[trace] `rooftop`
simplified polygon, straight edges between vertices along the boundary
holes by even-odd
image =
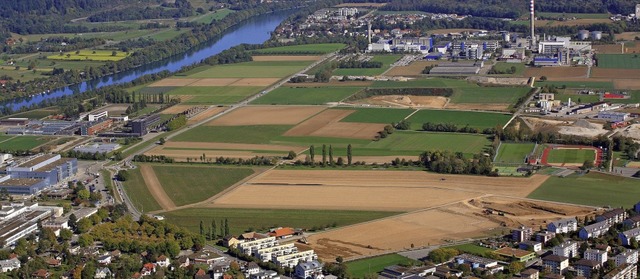
[[[601,264],[595,261],[585,259],[581,259],[574,263],[575,266],[585,266],[593,268],[598,268],[600,265]]]
[[[44,172],[52,170],[63,164],[64,164],[74,159],[70,158],[61,158],[61,159],[40,168],[36,169],[38,171],[44,171]]]
[[[20,167],[29,168],[41,163],[52,158],[59,155],[55,154],[45,154],[41,156],[40,156],[26,162],[19,165],[17,166]]]
[[[0,186],[11,186],[24,187],[28,187],[42,181],[42,179],[22,178],[11,178],[7,180],[6,181],[0,182]]]
[[[456,259],[461,259],[470,262],[482,264],[487,265],[498,261],[495,260],[486,258],[472,255],[470,254],[463,254],[458,256],[457,255]]]
[[[509,247],[505,247],[494,251],[496,254],[508,257],[512,257],[521,258],[529,255],[535,253],[533,252]]]
[[[549,255],[545,257],[544,256],[543,261],[550,261],[559,262],[563,261],[568,260],[568,258],[563,256],[555,255]]]

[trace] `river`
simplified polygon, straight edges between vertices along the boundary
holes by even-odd
[[[226,31],[218,38],[192,49],[184,54],[178,55],[159,61],[144,65],[140,67],[73,85],[44,94],[37,94],[27,98],[21,98],[13,102],[9,101],[4,103],[5,106],[9,106],[15,111],[41,102],[48,99],[79,93],[110,85],[119,84],[131,81],[144,75],[156,73],[166,70],[174,73],[183,67],[197,63],[208,57],[215,55],[225,50],[240,44],[246,43],[251,44],[259,44],[264,42],[270,38],[270,32],[274,30],[292,11],[286,11],[267,14],[254,17],[230,28]]]

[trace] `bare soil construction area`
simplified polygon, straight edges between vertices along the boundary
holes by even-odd
[[[330,137],[365,139],[372,139],[380,131],[384,128],[385,124],[367,123],[362,123],[340,122],[339,121],[355,111],[351,110],[328,109],[305,121],[287,131],[284,135],[287,136],[307,136]]]
[[[438,61],[415,61],[410,64],[406,66],[397,66],[392,68],[385,73],[385,76],[419,76],[423,74],[422,71],[426,68],[424,67],[435,65],[439,63]]]
[[[536,227],[543,224],[548,220],[557,219],[568,216],[583,216],[593,212],[590,208],[535,201],[535,203],[523,199],[491,196],[482,196],[457,202],[397,216],[351,226],[313,235],[307,238],[311,246],[319,255],[323,259],[328,260],[340,256],[348,259],[355,257],[369,256],[416,247],[422,247],[482,236],[501,235],[508,232],[509,228],[521,225]],[[495,210],[493,214],[487,214],[487,209]],[[504,212],[504,216],[496,215],[496,211]]]
[[[416,107],[425,108],[444,108],[448,101],[448,98],[440,96],[425,96],[403,95],[385,95],[381,96],[375,96],[364,99],[358,100],[354,103],[375,105],[384,106],[404,107],[411,108],[418,108]]]
[[[255,61],[314,61],[318,60],[322,57],[321,56],[299,55],[276,55],[270,56],[272,55],[262,55],[260,56],[252,56],[252,60]]]
[[[587,78],[587,67],[543,67],[545,68],[526,67],[524,75],[527,77],[537,77],[546,76],[550,80],[561,80],[565,78]]]
[[[192,124],[205,120],[208,118],[213,116],[227,109],[226,107],[211,107],[206,110],[200,113],[189,119],[188,120],[187,124],[191,125]]]
[[[316,114],[326,109],[325,107],[313,106],[246,106],[231,112],[206,124],[212,126],[231,126],[254,125],[295,125]]]
[[[153,197],[164,210],[171,210],[177,207],[164,190],[153,169],[151,165],[140,165],[140,170],[144,181],[149,191]]]
[[[186,86],[199,80],[200,79],[180,78],[166,78],[149,85],[149,87],[173,87]]]
[[[243,78],[232,83],[228,85],[231,86],[268,86],[277,82],[281,79],[277,78]]]

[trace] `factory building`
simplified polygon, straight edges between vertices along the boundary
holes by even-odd
[[[0,203],[0,247],[5,248],[15,244],[20,239],[38,231],[38,223],[52,216],[54,211],[61,210],[63,209],[60,207],[42,207],[35,203],[13,202],[9,203]]]
[[[138,136],[142,136],[147,134],[154,124],[156,124],[161,120],[159,115],[158,114],[154,114],[146,117],[145,118],[137,119],[130,121],[133,134],[137,134]]]
[[[77,159],[73,158],[62,158],[57,154],[46,154],[33,157],[26,161],[13,166],[6,167],[4,170],[0,170],[0,189],[7,189],[10,194],[19,194],[26,195],[35,194],[46,188],[50,187],[62,182],[66,179],[73,176],[77,173]]]
[[[88,121],[91,122],[97,121],[99,120],[108,118],[108,111],[105,111],[97,113],[92,113],[88,114]]]
[[[113,121],[112,119],[108,119],[104,118],[93,122],[89,122],[80,127],[80,131],[81,135],[86,136],[90,135],[94,135],[100,132],[108,129],[112,127]]]

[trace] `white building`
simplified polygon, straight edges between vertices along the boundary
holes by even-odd
[[[562,233],[567,233],[572,232],[577,230],[578,226],[577,220],[573,217],[550,222],[547,226],[547,230],[549,231],[557,234]]]
[[[92,113],[88,114],[88,121],[91,122],[98,121],[96,120],[104,119],[108,118],[108,111],[105,111],[101,112],[93,114]]]
[[[599,113],[598,111],[598,118],[612,122],[621,122],[626,121],[630,119],[630,115],[629,113],[617,112],[604,111],[600,111]]]
[[[322,271],[323,265],[319,262],[315,260],[314,261],[297,263],[299,264],[295,266],[295,272],[294,274],[295,278],[302,279],[314,279],[322,275]]]
[[[587,249],[584,253],[584,257],[585,259],[597,262],[601,264],[604,264],[607,260],[608,259],[607,252],[605,251],[594,249]]]
[[[638,251],[636,250],[626,250],[626,251],[619,254],[615,256],[615,260],[616,266],[620,266],[624,264],[627,264],[634,265],[638,263]]]
[[[578,255],[578,246],[577,242],[569,240],[568,240],[552,248],[552,254],[554,255],[561,256],[569,258],[577,257]]]
[[[637,278],[637,266],[635,265],[631,265],[627,264],[627,265],[620,266],[603,276],[604,279],[633,279]]]
[[[252,240],[243,242],[238,244],[238,249],[243,253],[249,255],[253,255],[260,249],[271,247],[278,245],[278,242],[277,242],[275,237],[267,237],[265,238]]]
[[[256,251],[255,256],[263,261],[263,262],[267,262],[273,260],[273,258],[280,256],[289,254],[294,253],[298,251],[297,247],[295,247],[294,243],[285,244],[264,248],[260,249]]]
[[[13,270],[18,269],[21,267],[21,263],[20,262],[17,258],[13,258],[13,259],[4,260],[0,260],[0,273],[8,272]]]
[[[317,256],[313,250],[308,250],[306,251],[302,251],[286,255],[276,257],[273,262],[279,266],[292,268],[296,266],[300,262],[307,262],[317,260]]]

